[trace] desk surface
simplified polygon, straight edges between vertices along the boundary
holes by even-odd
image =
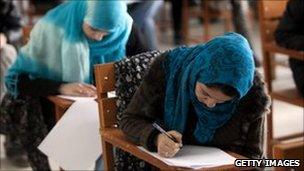
[[[149,161],[152,160],[152,164],[153,163],[155,162],[160,163],[161,168],[168,168],[172,169],[172,167],[167,165],[164,163],[137,148],[137,146],[128,140],[121,130],[113,128],[114,129],[110,128],[111,129],[107,129],[101,133],[104,140],[113,144],[121,144],[117,147],[121,148],[126,151],[136,153],[135,155]],[[57,96],[49,96],[48,99],[55,104],[56,117],[58,121],[60,118],[71,105],[74,101],[62,98],[61,98]],[[240,168],[237,168],[233,165],[223,165],[225,166],[220,166],[211,168],[199,169],[200,170],[240,170]],[[246,159],[246,157],[240,155],[232,152],[226,152],[229,154],[238,159]],[[180,168],[174,167],[174,169],[179,170],[188,170],[190,169]]]
[[[120,148],[127,152],[131,153],[139,158],[140,158],[156,166],[162,170],[192,170],[187,168],[173,167],[168,165],[160,160],[141,150],[133,143],[128,139],[120,129],[116,128],[106,128],[105,130],[101,131],[101,133],[103,140],[112,144],[115,146]],[[202,171],[210,170],[214,171],[223,170],[227,171],[236,170],[247,170],[251,168],[239,168],[235,167],[232,163],[232,165],[224,165],[215,167],[198,169],[199,170],[204,170]],[[232,152],[229,152],[225,151],[229,154],[234,157],[238,159],[246,159],[246,157],[240,155]]]

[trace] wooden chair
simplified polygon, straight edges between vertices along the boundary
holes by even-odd
[[[117,120],[116,116],[117,112],[116,101],[116,97],[109,98],[107,94],[108,92],[115,91],[115,87],[114,64],[110,63],[106,64],[95,65],[95,77],[96,85],[98,96],[99,111],[100,121],[100,128],[101,138],[103,153],[103,158],[105,170],[114,170],[114,160],[113,147],[119,148],[141,159],[162,170],[183,170],[182,168],[178,168],[169,166],[163,162],[156,158],[139,149],[134,143],[130,142],[121,130],[117,126]],[[208,169],[211,170],[235,170],[236,168],[232,165],[227,165]],[[237,154],[229,152],[229,154],[237,158],[245,158]]]
[[[299,167],[294,167],[293,169],[296,171],[303,171],[304,169],[304,163],[303,165],[304,159],[304,142],[302,141],[296,141],[298,142],[283,143],[275,145],[274,146],[274,154],[273,154],[275,159],[299,159],[300,161],[301,162]],[[275,171],[284,171],[291,170],[291,168],[277,167],[279,168],[275,168]]]
[[[304,52],[287,49],[279,46],[275,43],[273,34],[279,22],[279,20],[282,16],[286,6],[287,0],[274,1],[270,0],[262,0],[258,2],[259,8],[259,15],[260,29],[262,44],[262,49],[264,69],[265,79],[269,93],[272,99],[276,99],[292,104],[302,107],[304,107],[304,103],[303,99],[298,92],[295,87],[281,90],[274,90],[272,84],[272,72],[274,65],[272,65],[274,59],[276,54],[283,54],[297,59],[304,60]],[[276,138],[273,137],[273,115],[271,111],[267,118],[267,144],[268,156],[271,157],[272,153],[272,149],[273,145],[282,140],[298,137],[304,135],[303,133],[298,133],[282,137]],[[272,112],[272,106],[271,109]]]
[[[209,5],[208,4],[209,2],[205,0],[201,1],[201,6],[197,8],[189,6],[189,0],[183,0],[182,15],[182,35],[184,43],[200,43],[204,41],[208,41],[211,38],[210,33],[210,19],[217,17],[219,17],[219,19],[223,19],[225,23],[225,31],[227,31],[231,30],[231,14],[230,10],[227,10],[221,11],[219,16],[214,16],[214,14],[210,13]],[[200,17],[204,19],[204,22],[202,26],[204,31],[203,36],[204,37],[196,38],[191,38],[189,32],[189,22],[191,17]]]

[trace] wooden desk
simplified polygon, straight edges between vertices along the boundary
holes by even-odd
[[[140,156],[140,157],[149,161],[153,163],[158,163],[161,169],[162,168],[172,169],[172,167],[168,165],[156,158],[155,158],[141,150],[137,148],[137,146],[128,140],[121,130],[116,128],[112,128],[114,129],[108,129],[102,133],[101,132],[102,137],[105,141],[110,142],[114,144],[122,144],[122,145],[118,147],[126,151],[132,151],[133,153],[136,152],[135,156]],[[55,107],[56,122],[57,121],[63,116],[63,115],[73,102],[74,101],[65,99],[55,96],[51,96],[47,98],[54,103]],[[200,170],[207,171],[218,171],[218,170],[222,171],[243,170],[248,170],[245,168],[238,168],[233,165],[222,165],[224,166],[220,166],[211,168],[200,169]],[[245,159],[247,158],[232,152],[228,152],[230,155],[238,159]],[[190,169],[174,167],[174,170],[190,170]]]
[[[55,106],[55,116],[56,122],[61,118],[68,108],[72,105],[74,101],[58,97],[59,96],[49,96],[48,98]]]
[[[184,170],[192,170],[187,168],[173,167],[168,165],[162,161],[141,150],[133,143],[129,140],[127,138],[121,130],[117,128],[107,128],[106,130],[102,131],[102,136],[103,140],[109,143],[114,144],[119,144],[115,147],[117,147],[131,153],[135,156],[142,159],[151,164],[157,167],[161,170],[180,170],[178,171]],[[233,164],[231,165],[226,165],[209,168],[206,168],[198,169],[198,171],[225,171],[244,170],[249,170],[253,168],[240,167],[238,168]],[[238,159],[248,159],[245,157],[232,152],[226,152],[229,154],[234,157]]]

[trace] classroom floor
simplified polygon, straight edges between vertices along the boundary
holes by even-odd
[[[304,130],[304,126],[303,122],[304,118],[303,112],[304,114],[303,108],[292,105],[279,101],[275,100],[273,103],[274,111],[274,136],[280,136],[295,132],[299,132]],[[279,66],[276,71],[277,75],[277,79],[274,86],[281,87],[288,87],[294,85],[289,68]],[[31,168],[20,169],[13,166],[5,157],[5,152],[3,146],[4,139],[5,139],[3,135],[0,135],[0,171],[20,171],[31,170]],[[248,28],[250,28],[250,33],[255,51],[261,59],[261,48],[259,30],[258,24],[255,20],[248,23]],[[161,50],[165,50],[174,47],[172,40],[172,31],[169,27],[164,31],[158,31],[159,44]],[[192,35],[202,35],[202,30],[197,21],[191,21],[191,26],[190,31]],[[223,33],[224,28],[222,23],[213,23],[210,30],[212,35]],[[53,170],[58,170],[57,164],[50,162]],[[283,57],[279,57],[281,61],[286,62]],[[259,68],[260,71],[263,72],[263,68]]]

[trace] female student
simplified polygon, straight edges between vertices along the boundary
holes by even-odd
[[[126,54],[126,46],[130,33],[132,25],[132,18],[128,15],[126,4],[121,1],[70,1],[60,5],[47,13],[34,27],[31,33],[29,42],[20,50],[17,59],[7,73],[5,80],[9,92],[3,102],[1,112],[1,125],[6,127],[0,131],[11,132],[20,138],[22,144],[28,154],[31,167],[35,170],[50,170],[47,158],[42,153],[38,151],[37,147],[54,124],[53,107],[45,98],[50,95],[60,94],[78,96],[95,96],[96,92],[93,82],[93,65],[95,64],[116,61],[122,59]]]
[[[268,102],[268,96],[264,93],[263,85],[258,75],[254,74],[254,64],[252,52],[246,39],[240,35],[235,33],[229,33],[217,37],[205,44],[198,45],[193,47],[182,47],[171,50],[156,58],[140,86],[134,95],[123,115],[120,122],[120,127],[129,138],[135,143],[143,146],[150,151],[157,151],[162,157],[173,157],[180,149],[185,144],[189,144],[215,146],[238,153],[250,158],[262,158],[264,112]],[[152,123],[157,123],[166,130],[168,134],[172,136],[173,140],[153,127]]]

